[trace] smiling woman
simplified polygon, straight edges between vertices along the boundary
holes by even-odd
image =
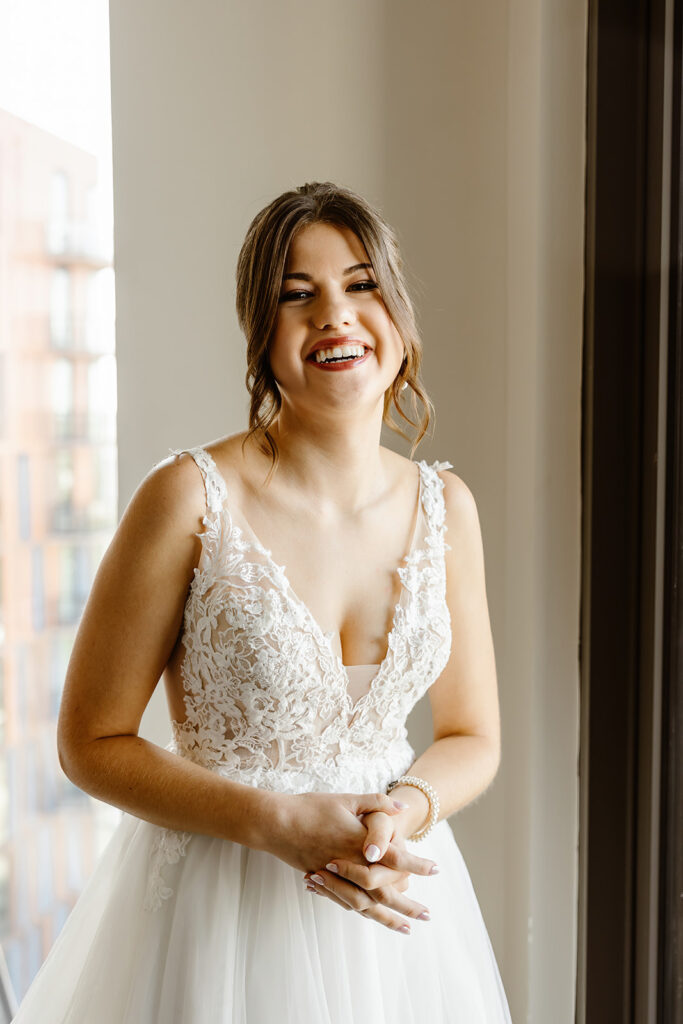
[[[338,424],[341,417],[374,416],[378,387],[381,393],[389,392],[405,361],[406,348],[399,332],[390,316],[377,283],[371,276],[372,265],[362,261],[346,266],[366,254],[362,242],[349,227],[320,222],[301,227],[292,238],[288,251],[277,317],[268,347],[269,365],[279,394],[278,427],[285,430],[302,402],[320,417],[332,416]],[[302,277],[311,283],[307,290],[290,291],[287,282]],[[316,273],[295,269],[300,267],[317,267]]]
[[[329,182],[309,184],[281,195],[256,216],[249,228],[238,260],[236,304],[239,322],[247,340],[247,387],[251,396],[248,434],[258,434],[261,450],[270,454],[275,467],[279,452],[269,427],[277,418],[282,404],[281,389],[273,374],[272,353],[278,324],[294,326],[296,319],[325,316],[325,303],[339,301],[342,293],[354,307],[373,317],[384,316],[384,330],[393,329],[403,355],[397,372],[384,391],[382,418],[387,427],[406,439],[410,438],[392,416],[393,409],[404,423],[415,430],[410,457],[429,428],[433,407],[420,379],[422,345],[403,272],[403,262],[394,230],[363,198]],[[361,331],[337,332],[319,327],[315,341],[309,341],[308,355],[342,337],[371,347]],[[332,265],[320,268],[327,279],[316,281],[306,261],[314,259],[326,242],[331,246]],[[409,410],[398,396],[410,387]],[[306,282],[307,288],[291,288],[291,282]]]
[[[506,998],[472,882],[446,818],[481,794],[496,774],[501,756],[495,660],[487,605],[481,532],[474,497],[448,462],[415,462],[380,445],[380,431],[405,382],[424,406],[422,417],[403,418],[417,429],[413,450],[429,423],[429,402],[418,377],[422,352],[393,234],[366,202],[348,190],[327,183],[306,185],[280,196],[255,218],[238,262],[237,309],[248,343],[249,430],[175,452],[149,472],[134,494],[97,574],[74,644],[60,712],[59,747],[62,765],[76,785],[124,810],[121,823],[20,1010],[15,1022],[209,1022],[217,1024],[364,1024],[368,1019],[396,1024],[511,1024]],[[172,738],[163,749],[138,736],[140,719],[161,675],[165,682]],[[406,716],[425,694],[430,695],[435,741],[418,757],[407,739]]]

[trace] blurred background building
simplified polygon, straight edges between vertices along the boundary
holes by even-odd
[[[60,698],[76,628],[96,570],[116,525],[116,374],[114,348],[114,295],[112,234],[104,229],[98,210],[98,161],[95,155],[0,108],[0,944],[16,996],[21,998],[53,943],[120,816],[119,810],[89,797],[70,783],[59,767],[55,738]]]

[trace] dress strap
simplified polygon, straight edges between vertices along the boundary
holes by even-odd
[[[445,535],[447,528],[445,521],[445,503],[443,494],[444,482],[438,475],[440,471],[454,468],[449,461],[436,461],[430,465],[423,460],[421,464],[424,471],[425,485],[423,493],[423,502],[429,535],[439,539],[443,545],[444,550],[451,550],[450,546],[445,542]]]
[[[198,467],[203,477],[206,493],[207,507],[210,512],[217,512],[223,507],[227,497],[227,487],[223,478],[217,468],[214,459],[201,445],[185,449],[169,449],[170,454],[179,455],[185,453],[190,454]]]

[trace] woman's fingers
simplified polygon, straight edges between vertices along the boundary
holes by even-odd
[[[354,806],[354,811],[356,815],[377,811],[381,811],[387,814],[393,815],[406,808],[406,804],[398,800],[394,800],[391,796],[383,793],[371,793],[369,794],[349,794]]]
[[[347,903],[329,890],[317,884],[311,883],[310,888],[312,894],[317,894],[326,897],[339,905],[347,911],[355,910],[363,916],[376,921],[393,930],[406,934],[410,934],[410,926],[405,920],[389,911],[381,905],[371,900],[367,901],[367,905],[363,907],[354,907],[351,903]]]
[[[382,859],[392,839],[395,828],[395,819],[385,813],[375,813],[365,814],[363,821],[367,829],[367,834],[363,842],[363,854],[368,862],[375,863]]]
[[[368,831],[363,843],[363,853],[367,861],[374,863],[378,862],[401,871],[409,871],[416,874],[434,874],[438,872],[438,866],[435,871],[435,861],[419,857],[406,850],[406,840],[400,833],[396,833],[396,818],[383,813],[371,812],[364,814],[362,821]]]
[[[394,930],[404,930],[406,923],[399,915],[422,920],[429,920],[429,912],[427,907],[404,896],[393,886],[383,886],[369,893],[350,882],[329,872],[316,872],[306,885],[313,886],[317,893],[326,895],[335,901],[343,903],[348,909],[352,909]]]
[[[406,849],[402,849],[392,842],[387,849],[382,859],[383,864],[396,870],[419,875],[430,875],[437,874],[439,869],[433,860],[426,858],[422,858],[410,852]]]
[[[380,885],[368,890],[358,886],[344,878],[331,872],[324,870],[315,872],[305,881],[315,886],[317,890],[321,888],[348,903],[356,910],[366,909],[371,902],[378,903],[411,917],[417,918],[421,913],[428,913],[428,908],[423,904],[411,900],[400,893],[395,885],[391,884]]]
[[[369,895],[374,898],[377,903],[408,917],[421,920],[430,920],[430,915],[428,907],[401,894],[394,885],[380,887],[372,891]]]
[[[349,911],[353,909],[351,906],[335,894],[321,886],[317,885],[311,881],[307,880],[306,888],[312,893],[326,896],[345,910]]]
[[[409,877],[409,872],[399,872],[382,864],[366,865],[338,858],[324,866],[326,871],[346,879],[356,885],[368,891],[384,885],[396,885],[401,881]]]

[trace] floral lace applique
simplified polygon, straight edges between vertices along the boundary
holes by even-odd
[[[164,883],[162,869],[164,865],[178,862],[181,856],[185,856],[186,848],[193,833],[160,828],[154,840],[150,857],[150,866],[143,909],[151,911],[158,910],[161,906],[163,900],[170,898],[173,894],[173,889]]]
[[[415,758],[405,727],[407,715],[444,669],[450,655],[451,627],[446,595],[444,485],[437,472],[453,467],[450,462],[420,463],[420,506],[412,549],[397,570],[402,586],[389,635],[387,653],[367,691],[354,703],[349,696],[347,671],[305,604],[293,593],[284,568],[273,561],[271,553],[235,523],[227,504],[227,487],[210,454],[198,447],[172,451],[176,456],[187,450],[199,467],[206,485],[207,511],[199,537],[203,546],[184,610],[182,640],[185,652],[181,668],[186,716],[183,722],[171,721],[173,737],[167,748],[205,767],[243,783],[279,791],[382,792],[390,781],[409,769]],[[163,830],[153,845],[146,907],[156,910],[172,892],[163,882],[161,869],[183,856],[192,833]]]

